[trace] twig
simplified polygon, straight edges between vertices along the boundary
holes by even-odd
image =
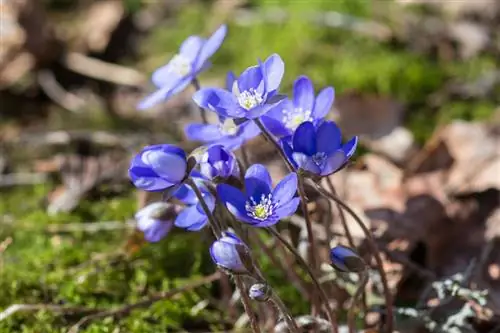
[[[47,179],[47,175],[44,173],[11,173],[13,174],[0,175],[0,187],[8,187],[22,185],[34,185],[44,183]]]
[[[46,310],[54,312],[71,313],[76,313],[81,312],[92,313],[101,311],[103,310],[78,307],[69,307],[64,305],[46,304],[13,304],[6,309],[0,313],[0,321],[4,320],[17,312],[30,312],[35,311]]]
[[[235,283],[237,288],[239,291],[242,303],[250,322],[250,324],[254,333],[260,333],[261,331],[258,323],[254,313],[251,308],[249,296],[248,296],[246,288],[244,286],[241,276],[234,276]]]
[[[40,70],[37,75],[37,80],[40,86],[47,96],[53,100],[57,104],[63,108],[73,112],[79,112],[86,104],[84,100],[73,94],[65,90],[57,81],[53,72],[45,69],[46,70]]]
[[[364,290],[369,278],[368,270],[366,268],[364,271],[359,274],[360,278],[360,280],[359,285],[354,294],[352,297],[352,300],[349,306],[348,315],[348,325],[350,333],[354,333],[356,332],[355,323],[355,313],[356,303],[359,297],[363,294]]]
[[[171,298],[179,294],[196,288],[215,281],[220,278],[220,271],[207,276],[178,288],[173,289],[150,297],[139,302],[123,306],[115,309],[98,312],[98,313],[84,317],[69,329],[68,333],[77,333],[81,326],[85,325],[92,321],[107,317],[119,317],[127,315],[133,310],[150,306],[154,303],[163,300]]]
[[[128,221],[102,221],[81,223],[61,224],[52,224],[48,225],[46,231],[50,233],[77,232],[84,232],[93,233],[103,231],[110,231],[126,229],[132,229],[136,227],[136,222],[132,220]]]

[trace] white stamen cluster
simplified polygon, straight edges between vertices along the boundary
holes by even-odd
[[[237,134],[239,127],[240,126],[236,125],[233,119],[227,118],[223,123],[219,124],[219,130],[220,130],[222,134],[232,136]]]
[[[255,89],[252,88],[248,90],[241,92],[237,97],[239,105],[243,108],[247,110],[251,109],[261,104],[263,100],[262,95],[258,93]]]
[[[300,108],[295,108],[291,110],[286,110],[288,109],[283,110],[283,119],[282,117],[283,122],[287,128],[293,131],[295,131],[300,124],[307,121],[311,121],[313,120],[311,116],[311,110],[303,110],[305,109],[298,107]]]
[[[171,71],[179,75],[180,76],[184,76],[190,73],[192,65],[191,61],[187,58],[181,54],[177,54],[171,59],[170,63],[171,67]]]
[[[318,152],[312,156],[312,159],[313,161],[318,167],[322,167],[326,161],[326,153],[322,152]]]
[[[272,200],[272,194],[264,195],[263,193],[260,200],[261,201],[257,203],[254,198],[250,198],[250,200],[246,202],[245,207],[246,210],[251,217],[258,220],[263,221],[270,217],[274,212],[276,205]]]

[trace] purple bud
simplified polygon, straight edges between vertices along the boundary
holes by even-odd
[[[150,242],[157,242],[164,238],[169,232],[173,226],[173,222],[176,216],[176,210],[174,205],[164,202],[156,202],[148,205],[140,210],[135,214],[135,218],[137,221],[137,228],[143,232],[146,240]]]
[[[336,246],[330,250],[331,265],[336,269],[343,272],[353,272],[358,273],[362,272],[366,269],[366,265],[362,258],[350,248],[342,246]]]
[[[210,252],[212,259],[217,266],[233,274],[251,274],[254,270],[249,248],[234,234],[230,232],[223,232],[222,237],[213,243],[210,248]]]
[[[256,283],[251,286],[249,290],[249,297],[257,301],[263,302],[267,301],[270,297],[272,292],[270,287],[266,284],[260,283]]]
[[[201,174],[209,179],[226,179],[232,176],[238,176],[239,168],[235,157],[232,152],[229,151],[221,145],[213,145],[207,149],[202,155],[199,161],[200,168]]]

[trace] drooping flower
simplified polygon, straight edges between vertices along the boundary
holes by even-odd
[[[333,121],[325,121],[316,128],[312,122],[304,122],[298,127],[293,136],[291,146],[288,140],[281,140],[282,147],[290,162],[297,168],[308,175],[321,176],[326,176],[335,172],[342,168],[352,156],[356,150],[358,139],[356,136],[346,143],[342,145],[341,131]]]
[[[284,137],[292,135],[299,125],[307,121],[313,122],[313,124],[317,126],[329,112],[334,100],[334,89],[330,86],[320,91],[317,97],[315,97],[313,84],[309,78],[305,76],[301,76],[294,81],[293,90],[293,100],[288,99],[270,110],[262,119],[263,122],[270,132],[278,137]]]
[[[336,246],[330,250],[330,255],[331,265],[336,269],[343,272],[355,272],[357,273],[362,272],[366,269],[366,265],[362,258],[350,248],[342,246]]]
[[[253,272],[254,268],[250,254],[250,250],[245,243],[238,238],[235,234],[227,231],[223,233],[222,237],[213,243],[210,248],[210,254],[214,263],[219,267],[234,274],[249,274]]]
[[[284,64],[281,58],[277,54],[273,54],[262,63],[248,68],[237,78],[231,73],[228,76],[228,85],[232,88],[227,90],[218,88],[207,88],[199,90],[194,94],[193,99],[198,106],[217,112],[222,117],[253,119],[261,116],[270,110],[281,97],[277,95],[277,91],[284,73]]]
[[[187,138],[194,141],[199,141],[206,144],[217,144],[222,145],[228,149],[233,150],[237,149],[247,141],[259,135],[260,131],[258,127],[252,121],[247,121],[240,124],[235,123],[234,119],[218,115],[219,124],[209,124],[193,123],[186,125],[184,130]],[[226,82],[227,89],[231,91],[235,77],[229,72]]]
[[[158,144],[144,147],[142,151],[133,158],[129,170],[129,175],[132,181],[137,188],[147,191],[161,191],[173,188],[181,184],[185,180],[186,176],[189,172],[185,152],[180,148],[174,145],[166,144]]]
[[[164,238],[169,232],[173,226],[175,217],[176,217],[178,209],[175,205],[164,202],[154,202],[141,209],[134,215],[137,222],[137,228],[143,232],[146,240],[150,242],[157,242]]]
[[[273,189],[270,175],[266,168],[262,165],[258,164],[253,164],[247,171],[245,175],[245,194],[236,188],[226,184],[222,184],[218,185],[217,190],[218,195],[227,208],[237,219],[256,227],[267,227],[275,224],[281,219],[294,214],[299,203],[299,198],[294,197],[297,190],[297,176],[294,172],[288,175]]]
[[[177,217],[175,221],[175,226],[185,229],[189,231],[197,231],[201,229],[207,225],[208,221],[208,217],[201,204],[197,198],[193,204],[189,205],[180,212]],[[203,193],[203,198],[211,214],[215,207],[215,199],[208,191]]]
[[[162,101],[166,101],[174,95],[185,89],[199,73],[209,67],[208,59],[219,49],[227,33],[227,27],[222,25],[207,39],[197,36],[190,36],[182,43],[179,52],[165,65],[156,70],[152,76],[152,82],[159,89],[141,101],[137,107],[142,110],[149,108]]]
[[[207,178],[212,180],[219,179],[226,179],[232,176],[238,177],[239,171],[239,167],[236,158],[232,152],[228,151],[221,145],[214,145],[209,147],[203,154],[199,163],[200,169],[201,174]]]

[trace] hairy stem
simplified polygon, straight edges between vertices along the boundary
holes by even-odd
[[[316,288],[324,304],[329,319],[333,327],[336,327],[336,323],[334,315],[329,302],[328,297],[323,289],[320,284],[314,273],[309,266],[300,255],[294,248],[294,247],[287,242],[281,235],[278,231],[272,228],[268,228],[269,231],[280,240],[281,243],[291,252],[292,252],[297,259],[307,272]]]
[[[295,172],[295,168],[290,162],[286,156],[280,145],[275,139],[272,135],[265,127],[261,121],[260,119],[254,119],[254,122],[258,127],[261,131],[263,135],[267,140],[273,144],[290,171]]]
[[[392,296],[390,292],[388,284],[387,277],[383,268],[383,263],[378,248],[372,235],[359,216],[346,204],[339,198],[335,195],[330,193],[317,184],[313,183],[318,192],[322,195],[337,203],[351,215],[362,229],[366,237],[368,244],[375,259],[377,266],[381,279],[384,291],[385,302],[387,309],[387,313],[386,332],[392,333],[393,329],[393,313]]]
[[[270,298],[270,302],[271,302],[276,306],[283,317],[288,327],[290,332],[295,333],[299,333],[301,332],[296,323],[295,320],[291,314],[288,309],[282,301],[280,297],[279,297],[273,290]]]
[[[368,272],[365,268],[365,270],[359,274],[360,278],[360,282],[358,287],[352,297],[351,304],[350,302],[348,313],[348,321],[349,333],[356,333],[355,322],[355,313],[356,301],[357,303],[359,297],[362,295],[369,278]]]
[[[204,211],[208,218],[209,222],[210,225],[217,239],[221,237],[221,230],[219,226],[212,213],[208,207],[205,201],[201,192],[195,182],[190,178],[188,178],[187,183],[187,184],[191,186],[197,197]]]
[[[259,326],[257,322],[257,319],[251,308],[249,296],[248,297],[247,291],[244,286],[242,279],[240,276],[234,276],[235,283],[240,292],[240,294],[242,302],[244,309],[247,314],[248,315],[251,327],[254,333],[261,333],[261,331]]]
[[[205,109],[201,107],[199,107],[201,117],[204,124],[208,124],[208,122]],[[201,88],[198,79],[195,77],[191,82],[196,91],[199,91]]]

